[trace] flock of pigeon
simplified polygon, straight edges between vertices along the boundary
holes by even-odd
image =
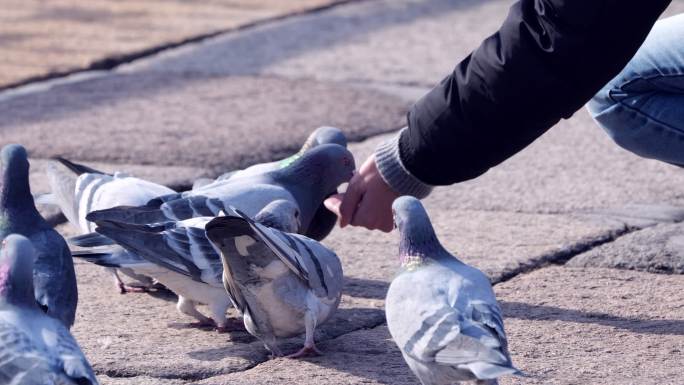
[[[196,319],[195,326],[212,326],[221,332],[241,327],[260,340],[273,356],[282,356],[278,339],[305,334],[303,348],[287,357],[295,358],[320,352],[314,344],[314,328],[331,318],[340,303],[343,280],[342,263],[336,254],[319,242],[332,231],[337,218],[323,206],[323,201],[352,177],[356,165],[340,129],[323,126],[312,133],[298,153],[281,161],[257,165],[210,180],[198,180],[190,191],[178,193],[169,188],[121,173],[109,174],[56,157],[46,167],[52,192],[34,201],[29,185],[29,163],[26,150],[21,145],[7,145],[1,150],[2,176],[0,183],[0,317],[0,384],[99,384],[95,374],[69,330],[74,323],[78,294],[73,258],[80,258],[109,269],[119,291],[144,291],[161,284],[178,295],[177,310]],[[471,380],[493,385],[501,375],[520,373],[512,366],[499,307],[486,275],[462,262],[440,246],[425,209],[416,198],[400,197],[393,204],[394,219],[400,235],[399,253],[402,269],[390,286],[386,300],[386,313],[389,330],[405,359],[423,385],[444,385]],[[69,222],[83,234],[69,240],[75,250],[70,250],[66,242],[38,213],[36,203],[58,205]],[[233,304],[243,321],[226,319],[226,311]],[[210,312],[208,316],[197,310],[197,304],[206,304]],[[127,285],[120,276],[133,280]]]

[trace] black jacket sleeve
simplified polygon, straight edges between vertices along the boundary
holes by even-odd
[[[408,126],[399,139],[399,154],[406,169],[423,182],[432,185],[446,185],[477,177],[530,144],[562,118],[568,118],[624,67],[643,42],[656,20],[671,0],[521,0],[513,6],[499,31],[487,39],[446,78],[413,106],[408,115]]]

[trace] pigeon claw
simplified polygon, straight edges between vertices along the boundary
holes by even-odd
[[[310,346],[305,346],[297,352],[293,354],[285,356],[287,358],[295,359],[310,356],[315,356],[324,354],[313,344]]]
[[[224,325],[216,326],[215,330],[219,333],[225,333],[239,331],[246,331],[244,324],[241,320],[233,318],[229,318]]]

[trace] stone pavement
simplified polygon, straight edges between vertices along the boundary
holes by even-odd
[[[188,44],[109,70],[0,93],[0,144],[17,141],[25,144],[33,157],[32,178],[34,193],[46,192],[43,158],[60,154],[107,170],[124,170],[183,190],[194,179],[281,156],[295,150],[309,131],[320,125],[336,125],[346,130],[358,163],[404,122],[407,106],[441,78],[501,22],[511,1],[437,0],[357,0],[323,10],[295,15]],[[679,384],[684,342],[684,256],[684,175],[677,167],[639,158],[616,147],[582,110],[508,161],[478,179],[435,191],[425,202],[444,246],[491,276],[505,314],[513,361],[530,377],[502,379],[501,384]],[[104,384],[248,384],[417,384],[387,333],[382,307],[386,288],[398,268],[396,235],[353,229],[335,230],[325,242],[341,256],[346,276],[343,304],[334,319],[319,328],[317,337],[325,356],[296,361],[284,359],[268,360],[266,351],[246,333],[224,335],[182,327],[191,320],[177,313],[173,296],[165,293],[119,295],[104,270],[78,261],[76,265],[81,295],[74,333]],[[674,0],[667,14],[684,12],[684,0]],[[286,342],[286,351],[294,351],[301,338]],[[75,233],[66,223],[57,227],[66,235]]]
[[[290,14],[333,4],[340,0],[262,0],[258,1],[242,0],[226,0],[191,2],[179,0],[156,1],[152,0],[119,1],[101,0],[52,0],[48,2],[37,0],[3,0],[0,4],[0,46],[3,52],[3,59],[0,63],[0,88],[23,83],[29,80],[88,68],[105,69],[119,62],[131,60],[140,55],[168,46]]]

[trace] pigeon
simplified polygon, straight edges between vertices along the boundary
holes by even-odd
[[[264,163],[253,165],[245,169],[226,173],[216,178],[216,181],[229,180],[235,180],[242,177],[259,175],[282,168],[287,166],[300,157],[307,151],[317,146],[324,144],[337,144],[346,148],[347,142],[345,135],[340,129],[334,127],[322,126],[311,133],[299,151],[295,154],[279,161]],[[202,187],[197,183],[193,185],[193,189]]]
[[[498,377],[510,374],[521,374],[512,364],[508,351],[502,315],[489,280],[480,270],[465,264],[447,251],[438,241],[428,216],[420,201],[412,197],[403,196],[396,199],[392,207],[395,222],[400,234],[399,252],[402,268],[389,287],[386,299],[386,317],[390,333],[403,354],[404,359],[423,385],[450,385],[460,381],[476,381],[483,384],[496,384]]]
[[[320,353],[314,342],[314,328],[330,318],[339,306],[343,281],[343,270],[338,256],[318,242],[301,235],[285,232],[250,219],[247,215],[236,209],[232,209],[234,214],[215,218],[205,226],[207,237],[220,250],[223,267],[223,283],[237,309],[243,316],[244,325],[248,332],[262,341],[267,349],[275,356],[283,356],[276,340],[305,333],[304,347],[288,357],[297,358],[313,353]]]
[[[299,232],[306,234],[314,216],[326,197],[340,185],[351,179],[355,167],[353,155],[344,147],[334,144],[324,144],[310,149],[286,167],[263,174],[219,181],[195,190],[163,196],[153,199],[145,205],[136,207],[122,206],[90,213],[86,219],[96,222],[101,219],[140,224],[164,223],[170,220],[177,221],[200,216],[216,216],[221,210],[226,211],[228,206],[235,206],[249,216],[253,217],[270,202],[281,199],[292,201],[299,208],[301,228]]]
[[[287,166],[300,157],[307,151],[317,146],[324,144],[337,144],[347,148],[347,141],[346,137],[342,131],[336,127],[322,126],[313,131],[309,136],[299,151],[295,154],[282,160],[254,165],[242,170],[232,171],[224,174],[215,179],[199,179],[193,185],[193,191],[216,181],[231,180],[236,180],[241,177],[254,176],[273,171]],[[337,216],[321,204],[318,208],[305,234],[308,237],[320,241],[327,237],[336,225],[337,220]],[[337,192],[336,187],[326,195],[326,198]]]
[[[49,315],[61,321],[68,329],[74,324],[78,296],[76,279],[72,257],[64,238],[48,224],[36,209],[29,185],[29,164],[26,150],[21,145],[11,144],[4,147],[1,152],[2,168],[2,179],[0,183],[0,239],[14,232],[24,236],[31,241],[36,251],[33,282],[35,299],[40,307]]]
[[[64,384],[97,385],[98,381],[90,365],[75,340],[61,321],[45,315],[35,302],[33,283],[34,260],[36,256],[32,241],[20,235],[10,234],[3,240],[0,252],[0,342],[0,384],[43,385],[57,385]]]
[[[96,231],[103,236],[103,243],[109,238],[144,260],[125,260],[115,255],[102,254],[98,256],[88,255],[92,263],[108,266],[127,266],[152,277],[176,293],[179,297],[177,308],[180,312],[195,318],[200,322],[190,325],[199,327],[214,326],[221,332],[232,330],[235,326],[229,326],[225,314],[231,302],[223,286],[221,279],[223,268],[218,252],[206,237],[204,226],[215,218],[211,217],[198,217],[181,221],[150,225],[141,225],[104,220],[98,220]],[[278,225],[289,231],[296,231],[298,227],[297,209],[292,202],[285,200],[270,202],[255,218],[266,225],[274,226]],[[205,316],[196,309],[197,303],[206,303],[211,311],[211,318]]]
[[[59,157],[50,161],[47,166],[47,173],[52,192],[52,197],[42,199],[52,201],[58,205],[70,223],[80,230],[82,234],[88,234],[93,232],[95,228],[94,223],[87,221],[85,216],[91,211],[110,208],[121,205],[143,205],[155,197],[176,193],[171,188],[130,176],[121,172],[109,174],[75,163],[63,158]],[[107,270],[112,274],[116,286],[120,293],[148,291],[155,283],[151,278],[130,268],[120,268],[108,267]],[[125,284],[117,272],[121,272],[137,282],[131,285]],[[110,254],[123,253],[129,253],[120,247],[118,250],[111,250]],[[119,257],[130,262],[136,256],[124,255]],[[87,237],[78,241],[84,246],[89,246],[84,242]]]

